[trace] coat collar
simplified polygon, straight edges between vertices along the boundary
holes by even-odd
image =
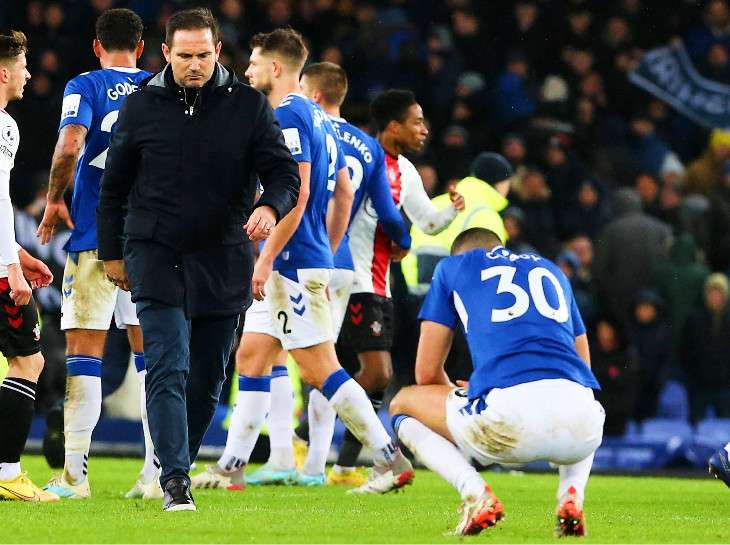
[[[238,80],[233,71],[225,67],[217,61],[215,71],[212,77],[213,81],[213,88],[215,88],[232,85],[238,82]],[[169,63],[162,71],[157,74],[147,83],[147,87],[154,87],[166,89],[170,89],[165,77],[168,70],[171,70],[171,66]]]

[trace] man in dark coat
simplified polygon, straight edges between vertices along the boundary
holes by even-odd
[[[167,24],[163,52],[169,65],[143,88],[128,98],[120,112],[109,149],[98,211],[99,256],[111,281],[132,292],[143,331],[147,364],[147,406],[152,437],[162,467],[161,484],[165,491],[164,510],[196,510],[189,488],[189,465],[195,458],[218,401],[239,315],[250,305],[253,261],[250,241],[265,239],[275,224],[295,206],[299,190],[298,166],[291,156],[264,95],[237,80],[234,74],[217,62],[221,47],[216,23],[208,9],[191,9],[173,15]],[[254,208],[257,174],[264,191]]]

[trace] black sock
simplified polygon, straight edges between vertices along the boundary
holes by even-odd
[[[357,439],[347,428],[343,439],[343,443],[338,455],[337,464],[342,467],[355,467],[362,448],[362,444]],[[376,412],[382,407],[384,392],[368,393],[371,402]]]
[[[31,425],[34,412],[36,383],[22,378],[8,377],[0,385],[0,462],[15,463],[19,462],[24,448]]]
[[[300,439],[308,443],[309,441],[309,425],[307,420],[303,420],[294,430],[295,435]]]

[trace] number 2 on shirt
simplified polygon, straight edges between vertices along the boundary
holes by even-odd
[[[565,323],[569,318],[569,311],[564,292],[560,283],[553,273],[544,267],[537,267],[531,270],[528,275],[529,295],[526,290],[513,282],[517,269],[511,266],[494,266],[481,271],[481,280],[485,281],[495,277],[499,277],[496,294],[509,293],[515,298],[514,304],[508,308],[500,309],[492,309],[491,318],[492,322],[506,322],[517,318],[523,315],[528,311],[531,298],[538,313],[547,318],[554,320],[559,323]],[[549,281],[554,287],[558,300],[558,305],[555,309],[548,303],[543,286],[543,279]]]
[[[100,127],[101,132],[111,132],[113,127],[117,120],[119,115],[119,110],[115,110],[109,112],[102,120]],[[104,169],[108,151],[108,147],[102,152],[89,162],[89,165],[102,169]]]

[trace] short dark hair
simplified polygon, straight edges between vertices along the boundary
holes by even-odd
[[[453,242],[451,248],[451,255],[456,255],[475,248],[482,248],[489,250],[495,247],[504,244],[499,236],[493,231],[484,228],[475,227],[466,230],[460,233]]]
[[[170,17],[166,24],[165,43],[171,48],[175,32],[179,30],[210,29],[212,34],[214,44],[219,43],[219,29],[218,24],[210,9],[198,7],[176,12]]]
[[[379,95],[370,105],[370,112],[379,132],[384,130],[391,121],[402,123],[407,116],[409,108],[418,102],[413,92],[409,90],[395,89],[390,89]]]
[[[302,74],[314,80],[326,103],[339,106],[343,103],[348,90],[348,82],[345,70],[337,64],[329,62],[321,62],[308,65],[303,69]]]
[[[27,52],[27,39],[24,33],[19,31],[12,30],[7,34],[0,34],[0,62],[6,63],[15,59],[19,55]]]
[[[262,53],[277,53],[283,57],[290,65],[300,68],[303,66],[309,53],[301,34],[290,27],[277,29],[268,33],[257,33],[252,38],[249,45],[252,50],[257,47],[261,48]]]
[[[142,34],[144,29],[142,20],[136,13],[128,9],[122,8],[108,9],[97,18],[95,26],[96,36],[99,41],[105,50],[110,51],[134,51],[142,37]]]

